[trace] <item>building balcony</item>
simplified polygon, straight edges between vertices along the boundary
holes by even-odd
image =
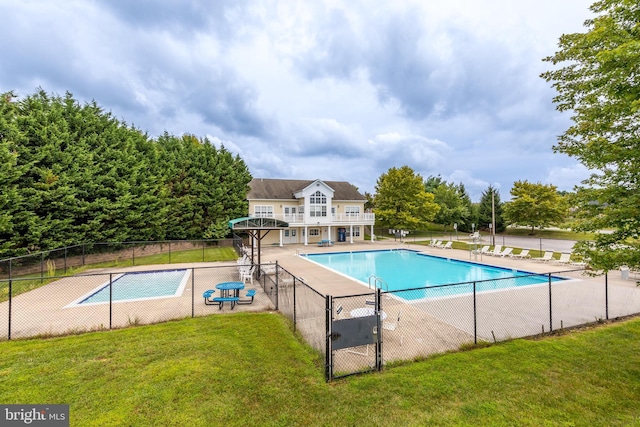
[[[351,225],[373,225],[375,221],[375,214],[371,213],[355,214],[343,214],[335,214],[324,217],[308,217],[303,214],[279,214],[251,215],[251,217],[264,217],[273,218],[287,222],[292,226],[315,226],[319,225],[324,226],[328,226]]]

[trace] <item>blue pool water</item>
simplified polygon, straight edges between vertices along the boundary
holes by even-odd
[[[176,296],[180,296],[185,287],[189,277],[189,270],[185,269],[180,269],[176,270],[171,270],[125,273],[113,279],[112,286],[112,301],[133,301],[164,298]],[[109,302],[110,298],[109,281],[75,301],[72,305],[79,305],[96,304]]]
[[[476,282],[476,292],[480,292],[520,286],[548,283],[548,276],[537,275],[524,271],[490,266],[428,255],[409,250],[385,250],[379,251],[345,252],[305,255],[309,260],[368,285],[371,277],[375,276],[387,283],[381,286],[383,290],[395,291],[400,290],[409,290],[396,294],[405,299],[412,300],[458,295],[473,292],[473,285],[464,282]],[[552,277],[552,281],[564,280],[558,277]],[[452,286],[441,285],[464,283]]]

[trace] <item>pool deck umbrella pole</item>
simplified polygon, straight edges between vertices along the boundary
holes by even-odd
[[[261,265],[261,240],[272,230],[278,230],[290,227],[288,223],[274,218],[262,217],[243,217],[229,221],[229,228],[234,231],[242,231],[246,232],[252,236],[252,252],[251,257],[252,263],[254,258],[254,242],[257,241],[258,257],[258,265]]]

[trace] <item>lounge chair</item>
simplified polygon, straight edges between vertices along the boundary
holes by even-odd
[[[495,245],[494,250],[489,252],[486,254],[493,256],[498,256],[501,254],[502,246],[503,245]]]
[[[554,263],[565,264],[569,264],[571,263],[570,256],[571,258],[571,254],[569,253],[561,253],[560,258],[557,260],[551,259],[550,261]]]
[[[525,259],[526,258],[531,258],[529,254],[530,250],[528,249],[522,249],[520,253],[516,254],[511,253],[511,254],[508,255],[513,258]]]
[[[252,304],[257,291],[255,289],[251,289],[249,290],[248,290],[245,296],[245,297],[250,299],[240,299],[235,303],[238,304]]]
[[[477,249],[474,251],[473,252],[478,254],[485,254],[489,252],[490,245],[486,245],[481,248],[482,249]]]
[[[581,261],[571,261],[570,264],[576,266],[581,267],[585,267],[589,265],[588,260],[585,260]]]
[[[443,249],[452,249],[452,241],[448,241],[447,243],[442,245],[438,246],[438,248]]]
[[[508,247],[504,249],[498,256],[502,257],[509,256],[513,250],[513,248],[509,247]]]
[[[442,241],[440,240],[434,240],[436,239],[432,240],[430,246],[434,247],[438,247],[442,245]]]
[[[542,257],[532,258],[532,260],[537,261],[546,262],[550,261],[553,257],[553,251],[546,251]]]

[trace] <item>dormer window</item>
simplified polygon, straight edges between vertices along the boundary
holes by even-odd
[[[327,200],[326,195],[319,191],[317,191],[310,196],[310,210],[309,215],[312,217],[327,217]]]

